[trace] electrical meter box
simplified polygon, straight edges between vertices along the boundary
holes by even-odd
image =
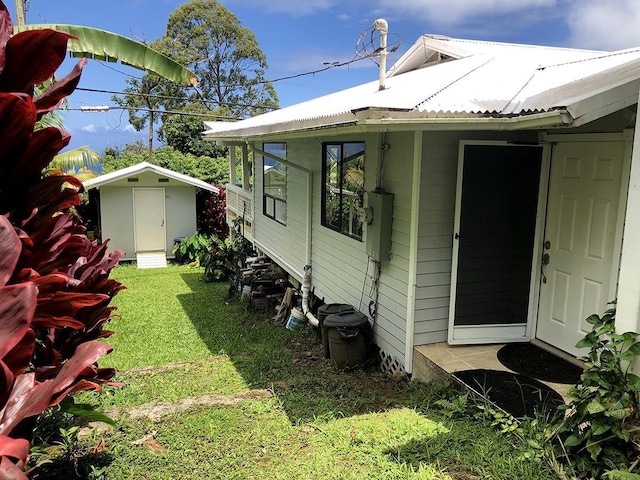
[[[374,261],[388,261],[391,257],[391,246],[393,203],[393,194],[380,191],[372,191],[367,193],[367,198],[368,206],[372,211],[372,221],[367,225],[366,246],[367,255]]]

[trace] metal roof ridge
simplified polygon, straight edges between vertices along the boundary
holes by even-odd
[[[422,37],[432,38],[443,41],[449,41],[455,43],[464,43],[482,45],[515,47],[521,49],[558,50],[556,51],[577,52],[609,53],[611,52],[601,50],[585,49],[561,46],[545,45],[530,44],[510,42],[504,42],[485,40],[472,39],[448,37],[441,35],[424,34]]]
[[[560,67],[573,64],[584,63],[613,57],[626,55],[634,53],[640,53],[640,47],[636,47],[634,48],[614,51],[612,52],[601,52],[601,55],[593,57],[586,58],[573,60],[549,65],[541,66],[537,67],[537,70],[544,70],[548,68]]]
[[[482,57],[484,56],[488,57],[487,60],[483,62],[471,69],[466,72],[437,91],[432,93],[427,97],[414,106],[413,109],[415,110],[422,104],[432,99],[441,93],[454,85],[474,72],[481,68],[485,66],[495,59],[495,57],[484,54],[477,54],[473,57]]]

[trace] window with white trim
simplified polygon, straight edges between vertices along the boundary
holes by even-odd
[[[263,158],[263,214],[267,217],[272,219],[286,226],[286,195],[287,177],[286,166],[273,158],[265,155]],[[276,157],[286,160],[286,143],[263,143],[263,151]]]

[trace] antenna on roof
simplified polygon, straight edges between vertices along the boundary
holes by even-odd
[[[382,19],[377,19],[374,23],[374,29],[380,32],[380,50],[379,54],[380,58],[379,73],[379,90],[385,90],[385,85],[386,61],[388,53],[387,50],[387,46],[388,24],[386,20]]]
[[[356,45],[356,55],[361,58],[371,58],[373,61],[374,57],[380,57],[380,63],[374,61],[379,67],[379,90],[385,90],[386,68],[386,60],[388,55],[396,51],[400,47],[401,41],[399,35],[393,33],[389,34],[387,21],[383,19],[377,19],[372,26],[367,29],[360,37]],[[396,37],[393,44],[389,49],[388,44],[388,38],[390,35]],[[373,43],[379,40],[379,47],[375,47]]]

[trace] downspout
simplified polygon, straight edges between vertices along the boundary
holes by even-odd
[[[306,174],[307,182],[307,206],[306,243],[305,247],[306,261],[306,265],[304,266],[302,288],[302,306],[303,312],[311,325],[315,327],[319,327],[319,320],[310,312],[311,270],[311,256],[312,234],[312,210],[313,188],[313,175],[311,170],[264,151],[258,148],[252,143],[247,142],[248,147],[254,154],[273,159],[287,166],[300,170]]]
[[[319,327],[319,321],[313,314],[310,309],[311,269],[312,227],[312,203],[313,181],[312,173],[310,170],[306,172],[307,174],[307,214],[306,237],[306,255],[307,263],[304,268],[304,274],[302,288],[302,306],[303,312],[309,322],[309,324],[315,327]]]
[[[412,179],[411,196],[411,215],[410,238],[408,283],[407,292],[407,321],[405,343],[405,363],[404,368],[406,373],[412,374],[413,352],[415,325],[415,300],[417,284],[417,267],[419,223],[419,215],[421,178],[423,133],[419,131],[414,133],[414,149]]]

